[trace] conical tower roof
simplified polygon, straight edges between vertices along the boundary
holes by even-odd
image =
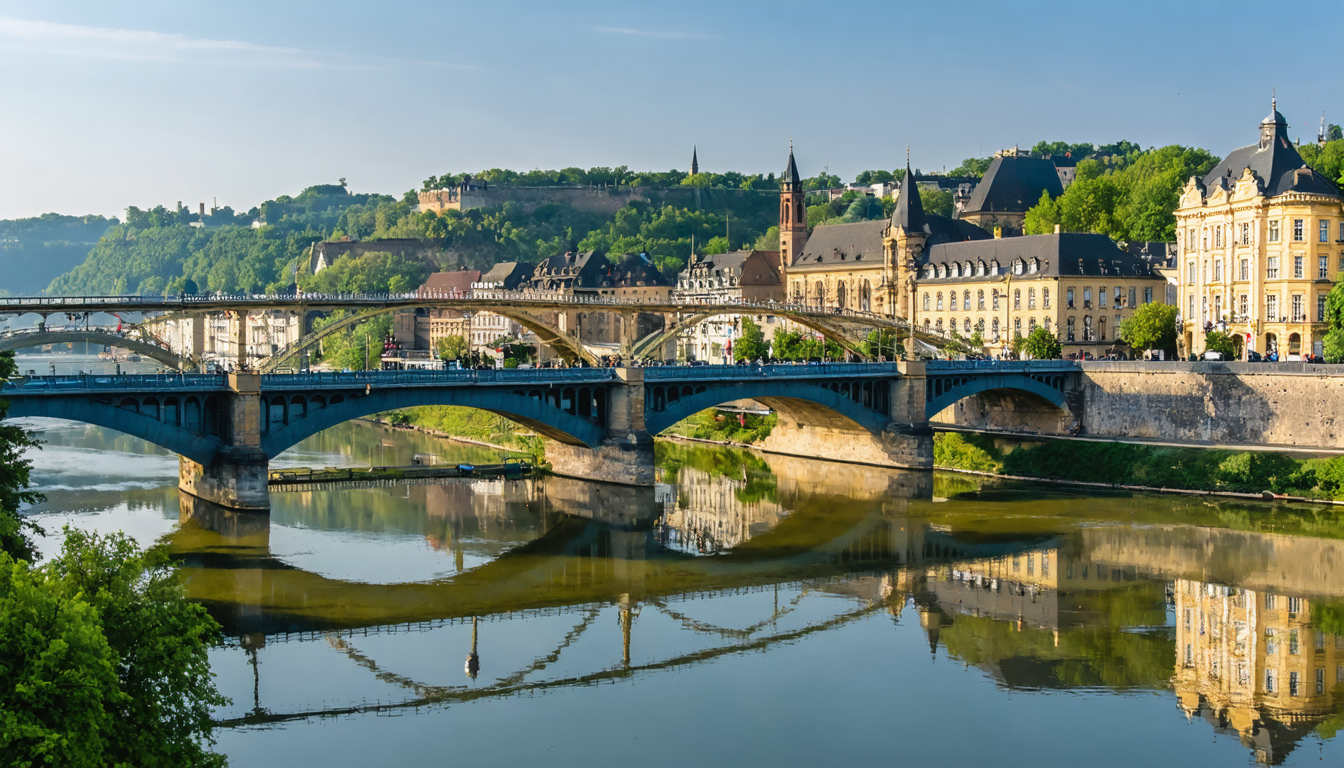
[[[796,165],[793,150],[791,146],[787,165],[783,175],[783,179],[785,183],[796,185],[802,183]]]
[[[913,179],[913,174],[907,161],[906,173],[902,180],[898,198],[891,222],[893,226],[899,226],[907,233],[924,233],[926,220],[918,188]]]

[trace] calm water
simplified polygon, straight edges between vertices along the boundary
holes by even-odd
[[[661,485],[641,492],[556,479],[274,493],[271,519],[230,514],[178,495],[176,458],[134,439],[67,422],[32,421],[49,445],[35,457],[48,502],[32,511],[51,532],[66,523],[163,542],[184,562],[190,590],[224,624],[229,643],[211,654],[220,687],[234,702],[220,711],[219,747],[235,766],[516,765],[836,765],[840,764],[1151,765],[1344,764],[1344,719],[1344,583],[1344,522],[1326,508],[1251,505],[1196,498],[1086,494],[660,444]],[[418,452],[449,461],[483,461],[487,452],[366,424],[346,424],[300,444],[276,465],[333,466],[406,463]]]

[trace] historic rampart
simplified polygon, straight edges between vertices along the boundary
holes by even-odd
[[[1099,362],[1081,363],[1082,374],[1069,395],[1072,413],[1066,415],[1046,402],[1023,396],[1020,392],[986,392],[963,400],[934,416],[934,426],[953,425],[974,429],[1048,435],[1075,435],[1141,439],[1182,444],[1344,449],[1344,432],[1339,421],[1340,403],[1344,403],[1344,369],[1337,366],[1206,362],[1189,363]]]
[[[530,187],[493,186],[483,189],[460,189],[423,191],[419,193],[419,209],[423,211],[466,210],[515,202],[528,211],[546,203],[557,203],[585,212],[610,216],[630,202],[640,200],[661,204],[668,203],[681,207],[694,207],[728,198],[750,198],[754,196],[769,195],[777,198],[777,192],[770,192],[682,187],[663,188],[655,187]]]

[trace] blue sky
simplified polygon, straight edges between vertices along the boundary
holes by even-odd
[[[1312,141],[1322,110],[1329,121],[1344,124],[1344,84],[1337,50],[1344,27],[1344,3],[1008,2],[488,2],[99,2],[0,1],[0,219],[48,212],[118,214],[127,206],[218,201],[242,210],[272,197],[345,177],[353,190],[400,194],[430,175],[498,167],[519,169],[626,165],[638,169],[687,169],[692,145],[698,145],[702,170],[780,171],[792,137],[802,171],[809,176],[826,167],[847,180],[865,168],[898,168],[910,144],[913,164],[927,171],[955,166],[965,157],[1044,140],[1200,145],[1220,156],[1252,141],[1274,85],[1293,134]]]

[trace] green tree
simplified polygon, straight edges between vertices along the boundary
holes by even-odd
[[[0,744],[7,757],[18,754],[17,764],[183,766],[221,766],[226,760],[205,747],[213,743],[211,709],[229,703],[215,688],[207,656],[208,648],[220,641],[219,626],[200,605],[187,599],[178,573],[160,548],[142,552],[126,534],[97,535],[67,527],[60,556],[37,568],[0,556],[0,644],[14,644],[1,656],[0,677],[19,676],[0,684]],[[58,730],[62,722],[83,725],[76,734]],[[51,758],[53,750],[69,750],[73,759]],[[16,655],[33,663],[11,665]]]
[[[439,337],[437,342],[435,352],[439,359],[448,361],[465,359],[467,352],[467,340],[459,335]]]
[[[939,189],[920,189],[920,196],[923,207],[926,213],[950,218],[953,213],[953,196],[952,192]]]
[[[1136,309],[1131,317],[1121,322],[1118,332],[1121,339],[1136,352],[1144,352],[1155,349],[1174,353],[1176,344],[1176,322],[1177,308],[1171,305],[1155,303],[1147,303]]]
[[[740,334],[733,344],[733,353],[734,359],[739,361],[766,360],[770,357],[769,348],[761,328],[749,318],[744,316],[741,320]]]
[[[1206,351],[1222,353],[1224,359],[1234,359],[1236,355],[1236,350],[1233,335],[1219,331],[1208,331],[1205,339]]]
[[[27,531],[36,530],[36,526],[19,514],[20,505],[42,501],[42,495],[29,489],[31,485],[30,474],[32,466],[31,460],[25,455],[28,450],[40,447],[40,443],[28,432],[13,424],[4,421],[8,406],[7,402],[0,398],[0,551],[16,559],[32,560],[35,554]],[[0,382],[7,381],[18,373],[13,351],[0,352]]]
[[[1042,360],[1059,359],[1062,355],[1062,346],[1059,339],[1040,325],[1031,330],[1022,345],[1021,351],[1028,355],[1033,359]]]
[[[730,247],[727,237],[723,236],[716,236],[705,243],[702,249],[704,255],[711,255],[727,253]]]
[[[1027,235],[1041,235],[1054,233],[1056,225],[1060,225],[1060,216],[1058,202],[1051,197],[1048,191],[1042,191],[1041,196],[1037,203],[1026,211],[1024,230]]]
[[[888,360],[896,360],[904,357],[904,346],[898,343],[896,331],[888,329],[873,329],[868,334],[861,345],[861,350],[867,359],[875,361],[884,356]]]

